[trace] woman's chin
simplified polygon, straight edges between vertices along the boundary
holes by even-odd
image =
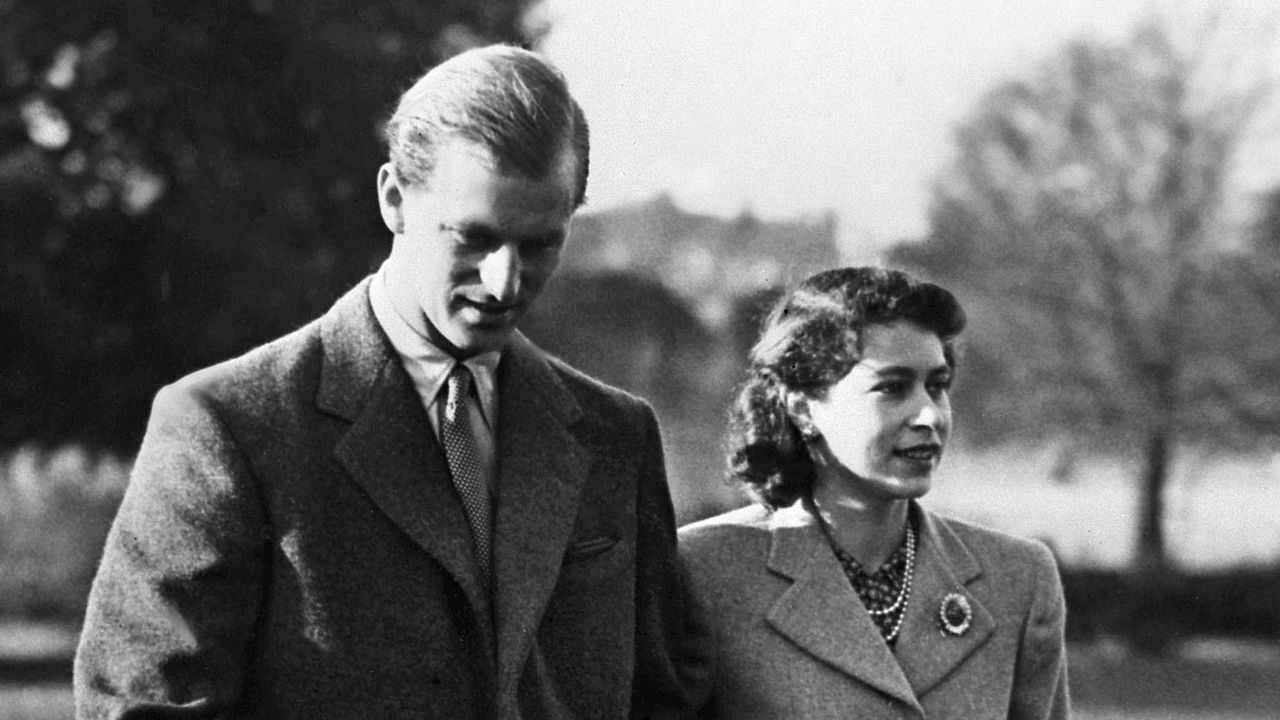
[[[890,472],[865,476],[850,474],[842,485],[841,491],[852,499],[861,498],[866,501],[896,501],[917,499],[927,494],[932,486],[932,471],[921,471],[917,469],[911,472]]]
[[[895,483],[898,489],[898,497],[902,499],[917,499],[922,497],[928,493],[932,486],[932,473],[926,473],[924,474],[898,478]]]

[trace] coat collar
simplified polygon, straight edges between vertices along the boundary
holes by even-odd
[[[800,502],[776,511],[770,519],[771,544],[768,567],[772,571],[795,581],[766,614],[766,621],[777,631],[817,658],[877,689],[898,698],[919,710],[919,705],[909,684],[845,576],[814,518]]]
[[[591,459],[572,430],[584,413],[541,352],[517,333],[508,345],[498,370],[499,422],[497,435],[498,495],[495,524],[496,613],[499,655],[499,682],[513,688],[533,647],[537,628],[560,574],[561,562],[576,522],[579,497],[587,477]]]
[[[472,548],[464,511],[453,489],[443,453],[411,381],[373,315],[368,299],[368,278],[342,297],[320,321],[323,361],[317,397],[317,408],[351,423],[335,449],[336,458],[384,514],[433,557],[459,582],[486,637],[493,638],[492,622]]]
[[[484,636],[498,641],[498,687],[513,688],[533,647],[535,632],[558,578],[560,564],[576,521],[578,500],[591,460],[571,430],[584,412],[539,350],[517,333],[507,345],[498,369],[497,496],[495,519],[495,584],[492,607],[481,583],[464,511],[452,485],[446,460],[411,381],[371,311],[367,279],[341,298],[319,322],[324,354],[316,406],[352,423],[335,449],[337,458],[383,513],[444,567],[464,590]]]
[[[942,521],[913,502],[912,512],[920,519],[920,535],[912,593],[895,652],[889,650],[851,587],[812,515],[799,502],[775,512],[770,520],[771,545],[768,566],[771,571],[795,581],[765,616],[775,629],[820,660],[920,710],[919,698],[982,644],[994,629],[994,619],[965,585],[980,576],[981,567],[958,537]],[[974,616],[971,628],[959,638],[940,634],[937,615],[943,598],[952,591],[962,592],[970,600]]]
[[[910,603],[897,644],[897,657],[918,697],[924,695],[986,642],[995,629],[995,620],[983,602],[983,594],[975,581],[982,575],[982,567],[973,554],[945,520],[917,506],[915,510],[919,519],[920,541]],[[939,619],[943,600],[952,592],[967,598],[972,611],[969,629],[959,636],[944,633]]]

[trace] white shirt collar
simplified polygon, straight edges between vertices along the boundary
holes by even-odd
[[[457,360],[416,331],[410,323],[400,315],[391,302],[386,285],[386,263],[371,279],[369,295],[370,303],[376,319],[400,357],[429,413]],[[490,432],[495,431],[497,418],[496,373],[501,357],[501,351],[490,351],[466,359],[463,363],[472,373],[481,411]]]

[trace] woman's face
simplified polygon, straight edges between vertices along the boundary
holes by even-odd
[[[863,358],[820,399],[807,401],[809,416],[826,446],[828,462],[819,468],[819,483],[838,482],[842,493],[865,502],[888,501],[920,497],[930,489],[932,473],[936,469],[949,436],[951,421],[949,394],[953,373],[945,362],[942,343],[936,335],[902,319],[889,324],[870,325],[863,330]]]

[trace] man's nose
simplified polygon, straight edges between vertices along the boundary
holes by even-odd
[[[519,252],[513,243],[504,243],[484,258],[480,266],[480,277],[487,292],[501,303],[511,302],[518,296],[521,280],[522,264]]]

